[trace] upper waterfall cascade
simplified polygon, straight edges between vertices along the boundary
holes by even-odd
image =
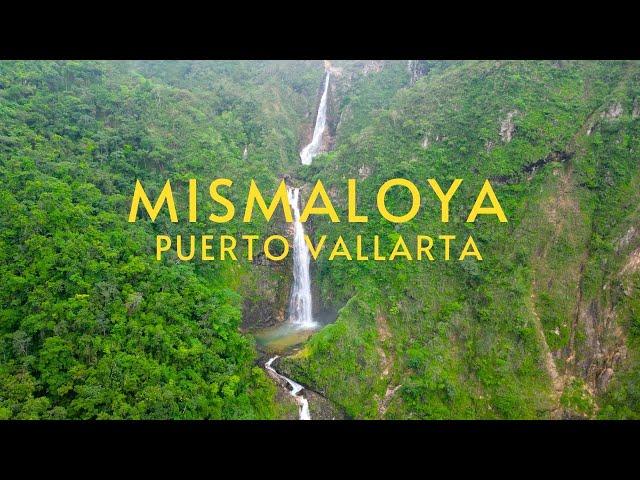
[[[313,158],[319,154],[322,146],[322,139],[326,125],[326,119],[327,99],[330,76],[330,72],[327,71],[325,80],[323,93],[319,104],[313,135],[312,140],[308,145],[304,147],[300,154],[302,164],[309,165],[312,163]]]

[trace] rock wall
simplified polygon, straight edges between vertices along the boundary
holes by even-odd
[[[255,250],[251,269],[249,274],[243,279],[241,288],[244,299],[242,329],[250,330],[272,326],[285,321],[287,317],[289,297],[292,284],[293,258],[290,252],[286,259],[277,262],[267,259],[261,248]],[[279,209],[274,216],[268,235],[281,235],[286,236],[291,246],[293,242],[293,233],[291,227],[284,219],[283,213]]]

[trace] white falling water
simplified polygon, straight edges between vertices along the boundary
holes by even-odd
[[[302,164],[306,165],[310,165],[314,157],[317,156],[321,148],[322,138],[326,124],[326,114],[327,98],[330,74],[327,70],[325,81],[324,90],[320,102],[317,114],[315,126],[311,143],[304,147],[300,154]]]
[[[310,261],[310,253],[304,239],[305,234],[303,225],[300,221],[299,190],[298,188],[287,187],[288,197],[294,216],[293,264],[293,282],[290,299],[289,312],[289,320],[291,324],[299,326],[301,328],[312,328],[316,325],[312,317],[312,302],[309,267]]]
[[[311,329],[317,326],[312,317],[312,304],[310,274],[310,253],[304,239],[305,235],[304,228],[300,220],[300,195],[299,188],[287,187],[288,197],[294,215],[293,266],[293,283],[290,297],[289,312],[289,323],[300,329]],[[326,107],[330,74],[327,70],[323,92],[318,109],[312,140],[300,153],[301,161],[303,165],[310,165],[313,159],[320,152],[322,139],[326,125]],[[308,401],[302,394],[304,387],[292,380],[278,373],[272,366],[273,361],[279,357],[275,356],[268,360],[265,365],[266,370],[274,376],[283,380],[292,388],[288,392],[299,405],[299,420],[311,420]],[[245,146],[244,158],[247,150]]]
[[[273,361],[279,357],[275,356],[268,360],[265,364],[265,368],[275,376],[284,380],[291,386],[291,390],[289,390],[289,394],[293,397],[298,404],[299,408],[299,420],[311,420],[308,401],[302,394],[304,387],[283,375],[279,374],[272,366]]]

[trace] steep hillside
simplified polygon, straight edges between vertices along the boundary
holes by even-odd
[[[639,65],[621,62],[488,62],[461,63],[426,76],[396,93],[386,109],[372,113],[368,125],[356,134],[340,136],[334,151],[316,159],[306,177],[309,182],[320,177],[346,213],[346,178],[359,178],[358,193],[368,224],[316,224],[316,236],[325,233],[331,238],[380,235],[392,247],[398,234],[409,240],[418,235],[454,234],[459,240],[472,233],[485,260],[444,261],[441,243],[434,248],[435,262],[362,262],[322,259],[318,266],[322,295],[343,306],[337,322],[312,338],[302,353],[282,363],[284,370],[341,404],[353,418],[537,418],[602,414],[634,416],[632,406],[622,414],[610,399],[635,398],[632,376],[635,355],[627,335],[636,320],[637,177]],[[423,194],[423,206],[417,219],[405,224],[389,224],[374,211],[376,190],[384,181],[395,176],[414,180]],[[471,224],[463,223],[485,178],[491,179],[510,222],[505,225],[490,217]],[[431,177],[447,187],[454,177],[464,180],[451,206],[451,223],[441,225],[438,200],[425,183]],[[388,203],[405,212],[408,198],[395,198]],[[611,379],[619,377],[623,385],[609,386]],[[463,246],[452,243],[456,256]]]

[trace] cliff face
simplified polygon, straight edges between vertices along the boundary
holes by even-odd
[[[429,66],[427,62],[419,60],[407,60],[407,69],[410,76],[410,81],[413,85],[418,79],[426,74],[429,70]]]
[[[252,330],[271,326],[285,321],[288,307],[289,293],[291,289],[291,279],[292,263],[289,259],[281,262],[271,262],[262,254],[255,258],[251,272],[243,280],[243,298],[242,325],[243,329]]]
[[[292,255],[282,262],[270,262],[261,255],[256,257],[250,272],[243,280],[243,328],[249,330],[270,326],[285,321],[288,317],[288,304],[292,281]],[[343,115],[349,114],[349,96],[353,89],[353,85],[368,76],[380,73],[388,62],[381,61],[343,62],[333,63],[325,60],[324,67],[331,75],[327,99],[327,124],[322,140],[321,153],[331,152],[335,148],[336,137]],[[308,104],[308,108],[300,127],[298,152],[311,141],[316,119],[318,105],[323,92],[323,82],[319,81],[315,96]],[[335,309],[340,303],[332,296],[323,295],[318,281],[312,281],[313,314],[325,320],[335,318]],[[313,184],[304,180],[304,167],[300,168],[298,155],[289,159],[290,165],[285,176],[288,182],[301,187],[301,199],[304,205]],[[285,222],[279,212],[270,229],[272,233],[286,236],[292,245],[293,233],[291,226]],[[312,217],[305,225],[306,233],[313,237],[314,233],[314,222]],[[319,275],[316,263],[311,262],[311,275],[316,280]],[[329,195],[334,195],[335,201],[335,192],[330,190]]]
[[[277,262],[268,260],[262,251],[257,253],[248,274],[243,277],[241,290],[243,295],[243,320],[242,325],[245,330],[252,330],[272,326],[286,321],[289,316],[289,303],[291,290],[293,282],[293,253],[291,248],[289,254],[285,260]],[[312,310],[314,317],[320,318],[323,323],[331,316],[335,317],[333,305],[325,300],[319,289],[317,281],[312,281]],[[283,235],[289,241],[290,249],[294,242],[294,230],[292,224],[285,222],[282,212],[278,210],[273,219],[269,234]],[[312,184],[286,175],[286,183],[300,188],[300,195],[301,205],[304,206],[312,188]],[[305,233],[314,239],[314,224],[312,216],[304,225]],[[318,275],[316,263],[311,260],[310,269],[310,275],[314,280]]]
[[[285,321],[288,316],[288,304],[292,284],[293,258],[291,248],[288,255],[283,261],[272,261],[267,258],[262,250],[257,251],[248,274],[243,279],[243,285],[241,289],[243,297],[243,320],[242,325],[244,329],[251,330],[272,326]],[[288,239],[289,245],[293,245],[293,229],[291,223],[286,223],[281,208],[274,215],[270,224],[268,235],[281,235]],[[284,180],[289,184],[290,178],[285,175]]]
[[[0,337],[0,419],[59,419],[274,418],[273,385],[255,367],[251,343],[238,332],[244,302],[245,323],[281,321],[289,293],[290,269],[288,265],[248,265],[243,261],[203,261],[197,252],[189,262],[177,256],[174,248],[155,260],[155,236],[161,233],[175,239],[177,235],[268,234],[270,225],[257,221],[248,228],[239,215],[223,225],[213,224],[208,218],[211,202],[199,208],[196,222],[188,222],[187,180],[197,179],[200,199],[208,199],[208,182],[223,175],[235,183],[226,193],[238,210],[251,178],[266,192],[297,159],[296,142],[318,64],[303,62],[169,62],[1,61],[0,70],[0,196],[7,206],[0,214],[0,270],[2,274]],[[170,179],[180,222],[172,222],[164,206],[155,222],[145,215],[130,223],[125,214],[138,179],[153,199]]]

